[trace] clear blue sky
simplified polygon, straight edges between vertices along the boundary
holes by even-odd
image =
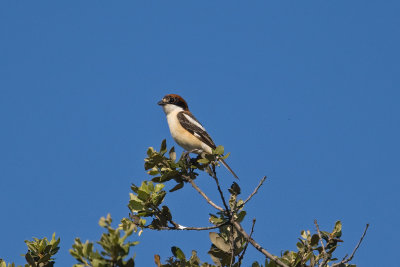
[[[131,182],[138,183],[147,177],[143,167],[146,147],[158,147],[163,137],[173,146],[163,111],[155,103],[168,93],[179,93],[187,100],[192,111],[208,130],[217,144],[222,144],[232,154],[228,161],[241,178],[244,197],[251,192],[264,174],[270,178],[248,208],[248,222],[257,217],[254,237],[272,253],[279,254],[282,249],[294,249],[301,229],[314,229],[313,220],[318,219],[321,227],[330,229],[338,218],[342,220],[345,243],[338,251],[340,257],[353,250],[367,222],[372,226],[354,261],[359,266],[393,266],[393,255],[397,255],[399,216],[400,56],[400,5],[398,1],[343,0],[301,1],[245,1],[1,1],[0,8],[0,257],[21,264],[25,261],[19,255],[26,252],[25,239],[50,235],[55,231],[61,238],[61,249],[57,257],[57,266],[70,266],[75,262],[68,252],[75,238],[98,240],[102,231],[96,222],[109,212],[117,222],[129,213],[126,207]],[[204,233],[146,232],[140,237],[133,237],[141,242],[135,249],[138,266],[153,266],[153,255],[157,253],[164,259],[170,255],[169,246],[180,246],[186,254],[197,247],[202,260],[211,261],[206,252],[209,248],[208,235]],[[208,213],[213,211],[189,186],[168,198],[177,222],[184,225],[207,226]],[[217,197],[212,181],[206,175],[198,182],[213,198]],[[222,168],[220,173],[225,187],[234,179]],[[249,250],[248,259],[263,259],[256,251]]]

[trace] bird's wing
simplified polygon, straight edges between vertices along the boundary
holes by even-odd
[[[186,111],[182,111],[177,114],[177,116],[179,121],[182,127],[184,128],[191,133],[197,138],[213,149],[215,149],[216,145],[208,134],[205,129],[200,123],[190,112]]]

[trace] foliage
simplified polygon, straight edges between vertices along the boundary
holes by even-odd
[[[220,157],[224,159],[230,154],[224,155],[224,149],[221,145],[210,154],[203,153],[193,160],[184,153],[177,161],[174,147],[168,150],[164,139],[158,152],[152,146],[148,149],[145,161],[145,168],[152,179],[143,182],[140,186],[132,185],[128,207],[131,211],[130,218],[135,225],[141,229],[166,230],[209,230],[210,227],[184,227],[173,220],[172,212],[168,206],[162,205],[167,195],[164,189],[167,183],[174,181],[175,183],[169,193],[182,189],[189,182],[196,189],[194,182],[200,172],[204,171],[214,178],[224,204],[224,208],[218,207],[216,214],[210,214],[209,221],[214,225],[217,232],[209,232],[211,246],[208,253],[216,266],[240,266],[251,237],[236,225],[243,221],[246,215],[245,207],[246,202],[238,197],[242,191],[236,182],[228,190],[230,195],[227,203],[219,185],[215,170]],[[297,247],[297,251],[286,251],[279,257],[273,256],[265,258],[264,267],[283,266],[326,266],[338,260],[332,255],[341,241],[341,222],[337,221],[332,232],[322,231],[311,235],[310,231],[302,231]],[[202,263],[193,249],[191,258],[187,259],[181,249],[173,246],[172,251],[173,256],[167,259],[165,264],[161,265],[159,255],[154,256],[157,266],[215,266],[208,263]],[[336,263],[336,266],[356,266],[345,263]],[[264,266],[255,261],[252,266]]]
[[[58,252],[59,248],[60,238],[56,239],[55,237],[55,233],[53,233],[52,238],[49,242],[46,237],[42,239],[33,238],[33,241],[24,240],[28,248],[28,252],[23,255],[28,263],[23,266],[27,267],[29,266],[36,267],[51,267],[54,265],[55,259],[52,257]],[[15,267],[15,264],[13,263],[7,265],[6,262],[0,259],[0,267]]]
[[[132,235],[133,232],[137,230],[136,226],[132,223],[125,220],[115,229],[111,227],[112,220],[109,213],[106,218],[102,217],[99,222],[99,225],[107,230],[107,233],[103,233],[100,239],[97,243],[104,249],[100,252],[94,249],[94,243],[87,241],[83,244],[79,238],[75,238],[75,242],[70,250],[71,255],[80,263],[74,265],[74,267],[83,267],[87,266],[100,267],[112,266],[125,267],[134,267],[134,256],[125,261],[128,256],[131,247],[135,246],[139,242],[125,242],[128,237]],[[120,232],[124,233],[122,237]]]
[[[184,230],[207,231],[210,239],[210,248],[208,252],[213,264],[201,261],[195,249],[191,251],[191,256],[187,257],[181,249],[175,246],[171,248],[172,255],[162,263],[160,256],[156,254],[154,258],[157,267],[209,267],[224,266],[237,267],[241,266],[248,246],[253,246],[266,258],[262,264],[254,260],[252,267],[353,267],[357,265],[349,264],[362,241],[368,228],[368,224],[352,255],[339,261],[333,254],[342,241],[342,225],[340,221],[336,222],[332,231],[320,231],[315,220],[316,231],[313,235],[310,231],[301,231],[296,247],[297,251],[286,251],[279,256],[272,255],[251,237],[254,229],[255,218],[250,233],[246,232],[240,224],[247,218],[245,209],[249,200],[255,195],[264,182],[266,177],[262,179],[252,194],[244,200],[240,198],[241,190],[240,186],[235,182],[228,188],[229,196],[225,198],[224,191],[220,186],[216,171],[220,159],[226,159],[230,153],[224,155],[224,148],[220,146],[213,150],[211,154],[202,153],[195,158],[190,158],[188,153],[183,153],[178,160],[173,146],[168,152],[166,141],[163,139],[159,152],[151,147],[147,151],[144,167],[150,176],[149,180],[145,180],[138,186],[132,183],[128,206],[130,212],[128,218],[123,218],[117,228],[111,227],[112,220],[110,215],[101,218],[98,224],[106,230],[97,243],[101,248],[100,252],[94,248],[94,243],[89,241],[82,243],[78,237],[69,252],[78,262],[74,267],[131,267],[135,266],[134,257],[129,257],[130,249],[139,243],[127,239],[135,232],[140,236],[145,230]],[[200,194],[216,212],[210,213],[209,220],[210,225],[202,227],[184,227],[174,220],[172,208],[164,204],[167,195],[184,188],[188,184]],[[28,247],[28,252],[24,255],[28,263],[24,266],[50,267],[54,265],[54,255],[58,252],[60,239],[56,240],[54,233],[51,241],[36,238],[32,241],[25,241]],[[223,207],[218,206],[196,185],[195,180],[201,172],[205,172],[214,179]],[[7,264],[0,258],[0,267],[15,267],[15,263]],[[171,189],[166,190],[167,186]]]
[[[316,234],[311,235],[310,231],[301,231],[301,236],[297,245],[298,252],[290,251],[285,251],[281,258],[282,261],[290,266],[308,266],[312,267],[321,265],[319,264],[326,259],[327,264],[331,261],[337,261],[337,259],[333,257],[333,253],[336,249],[339,242],[344,242],[338,238],[340,238],[342,233],[341,231],[342,227],[341,222],[337,221],[332,231],[332,232],[321,231],[320,233],[323,241],[322,244],[318,233],[314,233]],[[273,267],[278,266],[275,262],[266,259],[264,267]],[[350,267],[354,267],[357,265],[346,264],[337,266],[343,267],[347,266]],[[256,262],[252,264],[254,267],[263,266]],[[326,253],[323,253],[325,249]]]
[[[174,246],[171,249],[173,256],[167,259],[165,264],[161,264],[159,255],[155,255],[155,262],[157,267],[214,267],[214,265],[211,265],[207,263],[202,263],[198,257],[196,251],[192,249],[192,253],[191,256],[188,260],[185,255],[180,248]]]

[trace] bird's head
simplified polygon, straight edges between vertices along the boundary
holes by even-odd
[[[189,111],[188,106],[186,102],[181,96],[174,94],[168,94],[164,96],[161,101],[158,102],[158,106],[159,105],[163,107],[164,111],[167,115],[171,112],[177,110],[182,110]]]

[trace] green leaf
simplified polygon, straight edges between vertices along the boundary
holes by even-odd
[[[25,258],[28,263],[29,264],[34,267],[35,267],[37,266],[34,259],[33,259],[32,255],[28,252],[25,256]]]
[[[197,161],[202,164],[208,164],[210,161],[208,159],[202,158],[200,159],[197,160]]]
[[[179,177],[180,173],[178,171],[174,170],[172,171],[170,171],[165,173],[160,177],[159,181],[162,182],[168,181],[174,178]]]
[[[172,216],[168,207],[166,206],[162,206],[161,212],[164,217],[168,220],[171,220],[172,218]]]
[[[214,262],[217,266],[228,266],[230,265],[231,257],[231,253],[227,253],[218,248],[214,245],[213,244],[208,252],[208,253]]]
[[[305,239],[307,239],[307,235],[306,231],[302,230],[301,233],[301,237]]]
[[[325,231],[320,231],[321,235],[321,236],[324,240],[328,242],[330,238],[330,233]]]
[[[147,151],[147,156],[150,157],[151,157],[154,152],[154,148],[153,147],[149,147]]]
[[[342,226],[341,221],[337,221],[335,224],[335,226],[333,232],[335,237],[340,238],[342,234],[341,229],[342,231]]]
[[[131,185],[131,190],[136,193],[137,193],[138,189],[138,188],[139,187],[134,184]]]
[[[186,258],[182,250],[179,248],[175,246],[171,247],[171,250],[174,256],[180,260],[184,261],[185,259],[186,261]]]
[[[257,262],[252,262],[254,263],[250,266],[253,267],[260,267],[259,263]]]
[[[139,189],[138,191],[138,195],[137,195],[139,199],[143,201],[147,201],[148,200],[150,196],[149,193]]]
[[[278,266],[275,262],[271,260],[269,263],[267,262],[268,260],[267,258],[265,261],[265,267],[278,267]]]
[[[228,189],[229,192],[234,195],[239,195],[241,193],[241,189],[237,183],[235,182],[233,182],[230,188],[231,189]]]
[[[315,246],[318,245],[319,239],[319,238],[318,234],[314,234],[311,238],[310,244],[311,246]]]
[[[210,214],[210,216],[209,221],[214,224],[216,225],[223,222],[223,219],[215,216],[216,215]]]
[[[134,261],[133,257],[132,259],[131,257],[126,263],[124,266],[125,267],[134,267],[135,266]]]
[[[214,232],[210,232],[209,235],[211,241],[216,247],[225,252],[229,252],[230,250],[230,245],[226,242],[225,241],[219,234]]]
[[[161,183],[160,183],[156,185],[155,188],[154,192],[158,193],[160,191],[165,187],[165,185]]]
[[[154,167],[152,169],[148,171],[148,174],[153,176],[159,174],[159,172],[158,168]]]
[[[167,152],[167,148],[166,139],[164,139],[161,144],[160,151],[159,153],[162,155],[163,155]]]
[[[50,252],[52,248],[52,245],[48,244],[50,245],[48,245],[44,248],[43,253],[46,254]]]
[[[143,202],[136,201],[134,200],[130,200],[128,205],[131,210],[135,211],[139,211],[143,210],[144,206]],[[105,226],[101,225],[99,225],[103,227]]]
[[[223,155],[224,153],[224,147],[220,145],[218,146],[213,150],[213,154],[216,155]]]
[[[145,170],[148,170],[154,167],[155,165],[155,163],[153,162],[145,162],[144,166]]]
[[[334,231],[337,232],[338,232],[342,230],[342,226],[341,221],[337,221],[335,224]]]
[[[197,255],[197,252],[194,250],[192,250],[192,252],[191,256],[189,260],[189,262],[191,265],[192,266],[199,266],[201,261],[200,260]]]
[[[92,263],[93,267],[103,267],[108,266],[106,261],[103,259],[93,259],[91,263]]]
[[[167,192],[163,191],[161,192],[155,196],[153,197],[152,201],[155,206],[159,206],[163,201],[166,194],[166,193]]]
[[[230,156],[230,152],[229,152],[223,156],[220,156],[221,159],[226,159]]]
[[[157,183],[161,183],[161,177],[159,176],[155,177],[154,177],[150,180],[153,182]]]
[[[41,257],[37,263],[44,263],[49,261],[51,257],[51,255],[49,254],[44,255],[42,258]]]
[[[237,220],[239,223],[243,221],[243,220],[246,215],[246,211],[242,210],[244,211],[241,211],[241,212],[237,214]]]
[[[173,187],[173,188],[169,190],[169,192],[173,192],[178,190],[182,188],[183,188],[184,184],[182,181],[181,183],[179,183]]]
[[[176,158],[176,154],[175,149],[176,148],[172,147],[169,152],[169,156],[172,161],[175,162]]]

